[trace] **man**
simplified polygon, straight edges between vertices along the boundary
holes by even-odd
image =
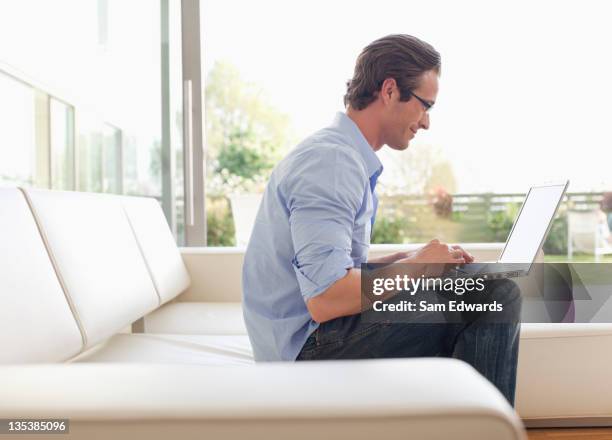
[[[346,114],[338,113],[332,125],[313,134],[297,146],[275,168],[268,183],[247,250],[243,268],[244,316],[256,361],[332,359],[351,359],[383,357],[454,356],[471,364],[496,385],[513,405],[514,399],[519,323],[483,324],[477,319],[471,324],[447,324],[365,322],[361,313],[361,263],[418,263],[431,262],[459,264],[473,262],[473,257],[459,246],[449,246],[434,239],[416,252],[400,252],[375,260],[367,259],[371,230],[375,220],[377,204],[375,188],[382,166],[376,154],[384,145],[396,150],[405,150],[420,129],[429,129],[429,111],[436,101],[441,64],[438,52],[427,43],[409,35],[391,35],[373,42],[359,55],[352,80],[348,83],[345,98]],[[516,317],[520,308],[520,298],[513,282],[506,281],[488,285],[488,292]]]

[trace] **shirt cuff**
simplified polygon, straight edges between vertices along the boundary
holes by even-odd
[[[328,252],[324,253],[314,261],[304,264],[300,264],[295,257],[292,262],[293,267],[296,274],[301,293],[306,302],[313,297],[325,291],[335,282],[346,275],[346,271],[354,267],[353,261],[347,253],[346,249],[335,248],[331,248]]]

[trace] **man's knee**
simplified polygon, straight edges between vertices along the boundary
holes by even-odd
[[[522,301],[520,289],[514,281],[510,279],[502,279],[489,282],[487,286],[487,298],[489,303],[495,302],[501,305],[502,309],[499,317],[505,321],[506,319],[514,321],[520,317]]]
[[[498,280],[489,281],[486,286],[486,290],[489,294],[491,298],[496,300],[499,302],[507,303],[517,301],[521,301],[521,294],[520,289],[514,281],[510,279],[500,279]]]

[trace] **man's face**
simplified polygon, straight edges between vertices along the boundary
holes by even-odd
[[[407,101],[400,101],[399,89],[395,85],[387,89],[383,88],[383,93],[387,93],[388,98],[383,125],[383,141],[391,148],[397,150],[404,150],[408,147],[410,142],[415,136],[419,129],[428,129],[430,121],[424,105],[414,95]],[[434,71],[428,71],[422,75],[419,87],[412,91],[413,93],[429,103],[434,103],[437,97],[438,89],[438,74]],[[389,98],[389,92],[392,92]]]

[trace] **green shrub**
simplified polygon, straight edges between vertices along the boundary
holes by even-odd
[[[514,204],[507,204],[505,210],[501,211],[490,211],[487,213],[486,224],[486,231],[483,235],[482,242],[505,242],[511,230],[518,211],[518,206]]]
[[[207,242],[208,246],[235,246],[235,230],[233,218],[228,200],[222,196],[221,198],[207,199]]]
[[[377,218],[374,225],[374,230],[371,239],[371,243],[374,244],[402,243],[404,239],[404,231],[408,223],[404,219],[398,218],[384,218],[386,217]]]
[[[567,216],[563,216],[555,219],[552,224],[551,228],[543,246],[543,249],[546,254],[562,255],[567,254],[567,245],[568,241],[567,228]]]
[[[422,215],[417,221],[410,222],[404,218],[379,215],[376,220],[371,240],[372,244],[404,243],[408,240],[415,241],[426,241],[432,238],[423,234],[423,227],[428,227],[427,232],[437,234],[450,241],[465,242],[504,242],[508,236],[515,218],[518,212],[519,206],[510,203],[505,211],[487,212],[486,221],[475,222],[466,219],[462,213],[453,213],[453,220],[447,220],[445,224],[439,225],[439,229],[445,229],[441,234],[430,230],[435,222],[429,217]],[[229,202],[225,197],[212,197],[207,199],[207,238],[209,246],[235,246],[235,229]],[[567,253],[567,217],[563,216],[554,220],[550,231],[543,247],[546,254],[562,255]],[[453,227],[460,232],[454,234],[450,233]]]

